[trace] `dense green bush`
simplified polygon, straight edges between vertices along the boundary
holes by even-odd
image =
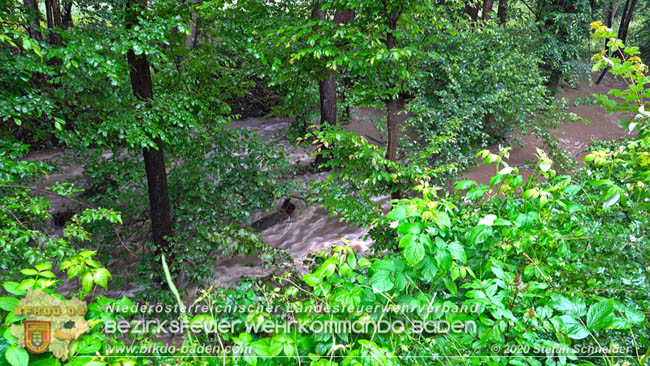
[[[422,152],[421,146],[436,145],[436,152],[431,158],[431,163],[456,163],[461,156],[470,157],[476,149],[501,140],[511,131],[526,130],[537,121],[540,110],[547,107],[547,92],[537,66],[539,60],[527,53],[526,40],[511,30],[494,26],[484,28],[479,32],[472,27],[457,31],[453,37],[441,37],[432,42],[422,62],[414,98],[406,107],[414,116],[407,121],[414,135],[414,142],[408,146],[408,150]],[[439,139],[446,136],[452,137],[438,144]]]

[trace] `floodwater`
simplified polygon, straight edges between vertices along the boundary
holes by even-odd
[[[264,230],[260,234],[269,245],[286,250],[294,260],[298,271],[305,271],[308,266],[302,265],[308,254],[330,247],[343,244],[342,239],[346,239],[356,251],[364,251],[371,243],[366,239],[367,229],[350,226],[328,215],[328,211],[319,206],[310,206],[300,199],[294,199],[295,209],[287,220]],[[562,125],[552,133],[559,138],[561,146],[580,162],[591,139],[606,140],[620,138],[628,133],[615,123],[624,116],[620,114],[610,115],[599,106],[591,104],[573,105],[576,99],[595,94],[604,94],[612,87],[621,87],[621,83],[608,77],[599,85],[590,86],[588,81],[582,81],[574,88],[566,87],[559,96],[568,99],[571,106],[569,111],[590,121],[589,125],[576,122]],[[233,128],[249,128],[256,131],[265,139],[285,145],[293,161],[298,165],[306,165],[310,160],[310,150],[292,145],[284,138],[282,132],[290,126],[290,120],[281,118],[249,118],[231,123]],[[244,276],[263,276],[270,272],[262,267],[256,258],[235,257],[218,259],[214,269],[217,285],[230,285]],[[353,111],[350,122],[345,128],[367,138],[370,142],[381,143],[384,138],[373,122],[373,118],[381,120],[382,112],[366,108]],[[534,159],[537,147],[541,147],[541,141],[531,136],[518,136],[523,143],[523,147],[514,145],[508,162],[511,166],[523,168],[526,161]],[[83,168],[59,163],[61,171],[38,185],[44,187],[56,181],[78,182],[83,176]],[[125,259],[114,259],[108,266],[115,278],[134,273],[138,258],[129,258],[125,264]],[[487,184],[494,173],[494,166],[479,166],[462,174],[466,178]],[[108,291],[111,296],[131,295],[140,289],[121,285],[119,290]],[[58,152],[33,152],[28,159],[51,160]],[[327,173],[305,173],[297,178],[306,182],[316,179],[323,179]],[[55,197],[47,197],[53,201],[53,210],[58,210],[69,204]],[[187,298],[194,298],[195,288],[188,291]],[[378,197],[386,207],[387,197]],[[181,278],[181,288],[185,287]],[[67,283],[66,287],[75,285]]]
[[[368,229],[351,227],[335,218],[328,217],[328,211],[318,206],[305,206],[303,202],[296,202],[298,207],[291,216],[290,220],[271,227],[261,232],[262,237],[269,245],[287,250],[298,263],[308,254],[329,247],[343,244],[342,238],[348,240],[355,250],[362,251],[368,248],[371,243],[365,237]],[[560,147],[564,149],[581,164],[590,140],[609,140],[623,137],[628,133],[616,123],[626,116],[620,113],[611,115],[599,106],[588,103],[573,104],[577,98],[583,99],[593,94],[605,94],[612,88],[620,88],[624,85],[608,76],[598,85],[590,85],[588,80],[581,81],[574,87],[566,87],[558,97],[567,99],[570,106],[569,111],[589,121],[589,125],[579,122],[573,122],[561,125],[552,133],[560,139]],[[368,108],[353,111],[350,123],[344,128],[367,138],[372,143],[381,143],[385,138],[372,121],[381,120],[383,112]],[[220,283],[229,283],[242,275],[262,275],[267,273],[259,268],[245,267],[251,264],[253,260],[230,259],[220,263],[215,269]],[[525,168],[526,162],[535,159],[537,147],[543,148],[543,142],[533,136],[515,136],[523,142],[523,146],[513,145],[508,162],[512,167],[519,167],[524,175],[529,175]],[[273,134],[289,127],[289,120],[251,118],[235,122],[234,127],[249,128],[257,131],[265,138],[272,138]],[[494,166],[478,166],[462,174],[464,178],[487,184],[494,173]],[[299,155],[302,161],[308,154],[294,150],[293,154]],[[383,204],[387,203],[388,197],[380,197]],[[491,150],[495,151],[499,148],[494,146]]]

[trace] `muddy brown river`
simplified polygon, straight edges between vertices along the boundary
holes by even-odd
[[[261,235],[268,244],[286,250],[295,261],[299,270],[303,272],[307,268],[299,265],[309,254],[325,248],[342,244],[342,239],[347,239],[356,250],[362,251],[371,244],[366,238],[367,229],[350,226],[341,222],[337,218],[328,216],[327,210],[318,206],[307,206],[302,200],[293,200],[296,208],[287,220],[261,231]],[[591,104],[574,105],[574,101],[596,93],[605,94],[610,89],[622,85],[608,76],[598,85],[590,86],[588,81],[581,81],[575,88],[566,87],[559,96],[568,100],[571,107],[569,111],[588,120],[591,124],[571,123],[562,125],[552,133],[560,139],[561,147],[568,151],[580,163],[591,139],[608,140],[623,137],[628,133],[615,123],[624,116],[619,114],[610,115],[599,106]],[[295,147],[282,138],[282,131],[289,127],[290,120],[281,118],[251,118],[233,122],[232,128],[249,128],[258,132],[265,140],[275,139],[277,143],[286,145],[292,160],[301,163],[310,161],[309,151]],[[258,260],[254,258],[236,257],[219,259],[215,266],[216,284],[225,285],[234,283],[242,276],[262,276],[270,272],[257,264]],[[373,123],[373,118],[382,119],[382,112],[367,108],[353,111],[350,123],[345,127],[350,131],[366,137],[371,141],[382,141],[383,137]],[[542,147],[542,142],[534,137],[526,136],[518,137],[523,141],[523,146],[513,146],[509,161],[510,166],[523,167],[526,161],[534,159],[537,147]],[[56,181],[78,181],[83,175],[83,167],[70,165],[58,161],[60,172],[51,176],[39,186],[46,186]],[[138,258],[132,258],[126,262],[122,259],[112,260],[108,267],[115,277],[127,276],[128,273],[134,273]],[[479,166],[463,173],[464,177],[488,184],[490,178],[494,173],[494,166]],[[27,158],[41,160],[51,160],[61,153],[56,151],[42,151],[32,153]],[[109,291],[110,296],[132,295],[140,289],[128,286]],[[48,197],[53,203],[53,210],[59,210],[68,203],[55,197]],[[320,176],[314,175],[301,177],[307,181]],[[192,298],[196,290],[189,289],[187,297]],[[383,203],[387,203],[387,197],[378,197]],[[71,289],[74,284],[66,284],[66,289]]]

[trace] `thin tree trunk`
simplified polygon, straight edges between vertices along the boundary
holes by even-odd
[[[57,28],[63,28],[62,18],[60,5],[58,0],[45,0],[45,4],[47,20],[47,23],[49,31],[49,40],[50,44],[60,46],[62,45],[62,40],[60,35],[56,31]]]
[[[625,43],[629,26],[632,19],[637,0],[627,0],[625,4],[618,33],[617,38],[621,40]],[[597,85],[601,82],[605,75],[609,70],[609,66],[603,70],[598,78],[595,83]],[[607,20],[611,23],[611,18]],[[606,46],[606,51],[609,48]],[[615,12],[612,10],[612,14]],[[614,57],[618,57],[615,54]]]
[[[386,154],[386,158],[392,161],[396,161],[397,159],[398,131],[399,133],[398,114],[398,104],[396,98],[391,98],[386,101],[387,119],[388,141],[388,145]]]
[[[42,42],[43,38],[42,34],[40,30],[40,26],[41,14],[38,5],[37,0],[24,0],[24,5],[26,10],[28,23],[28,32],[30,37],[38,42]]]
[[[153,241],[156,247],[156,253],[165,254],[169,257],[173,255],[168,242],[165,237],[172,237],[171,217],[165,161],[162,142],[160,138],[153,138],[156,148],[143,148],[143,154],[147,179],[150,208],[150,216],[152,224]],[[138,55],[132,50],[127,51],[127,57],[130,68],[130,77],[133,94],[136,98],[142,101],[150,101],[153,97],[153,90],[149,64],[145,52]],[[146,4],[145,0],[127,0],[126,30],[133,28],[137,20],[137,5]]]
[[[331,69],[328,73],[328,77],[319,81],[320,106],[321,110],[321,117],[320,122],[322,126],[325,122],[331,125],[337,125],[337,88],[335,74]]]
[[[492,11],[494,0],[484,0],[483,7],[482,15],[482,19],[483,21],[487,21],[489,20],[491,11]]]
[[[325,76],[318,80],[320,109],[320,126],[323,127],[326,123],[330,125],[337,125],[337,91],[335,74],[333,70],[327,70],[324,74]],[[322,20],[326,20],[326,12],[322,10],[320,0],[315,0],[312,11],[312,19]],[[314,164],[317,166],[324,164],[327,160],[321,154],[317,154]],[[314,32],[318,32],[318,26],[313,27]],[[324,148],[321,144],[318,149],[322,149]]]
[[[621,19],[621,22],[619,26],[619,30],[618,35],[620,39],[621,30],[626,19],[630,3],[630,0],[626,0],[625,3]]]
[[[621,24],[619,28],[618,37],[621,41],[622,40],[625,44],[627,36],[630,23],[632,19],[637,0],[632,0],[628,9],[626,4],[626,8],[627,12],[624,11],[623,16],[621,20]]]
[[[186,38],[184,42],[187,49],[191,49],[195,47],[197,42],[198,34],[198,15],[195,9],[193,8],[196,3],[196,0],[188,0],[188,7],[191,12],[191,22],[187,24],[190,30],[190,34]]]
[[[344,26],[350,23],[354,19],[355,15],[354,11],[348,9],[348,10],[341,11],[337,10],[334,17],[334,23],[338,26]],[[343,89],[340,93],[337,86],[337,97],[344,103],[346,102],[345,89],[350,85],[350,81],[349,77],[344,77],[342,81],[342,89]],[[345,109],[345,119],[350,120],[350,106],[346,104]]]
[[[507,20],[507,10],[508,0],[499,0],[497,13],[497,17],[499,24],[504,25],[506,24]]]
[[[605,21],[606,26],[609,28],[611,28],[613,23],[614,11],[614,1],[612,0],[609,3],[607,14]]]
[[[354,18],[355,14],[354,15],[354,11],[348,9],[348,10],[341,11],[337,10],[334,17],[334,23],[339,26],[346,25],[350,23]]]
[[[398,123],[398,108],[397,99],[394,97],[389,97],[386,102],[387,120],[388,143],[386,155],[387,160],[397,161],[397,149],[399,128]],[[386,46],[389,53],[396,46],[396,39],[393,31],[396,30],[397,21],[396,17],[389,20],[389,27],[390,31],[387,33],[386,42]],[[394,67],[394,62],[390,61],[391,67]]]
[[[326,122],[332,125],[337,125],[336,86],[335,73],[331,70],[327,70],[324,77],[319,80],[318,79],[320,103],[320,122],[322,126]],[[315,1],[312,11],[312,19],[326,20],[326,13],[320,8],[320,1]],[[318,32],[318,27],[314,26],[314,31]]]
[[[74,24],[72,16],[72,9],[73,3],[74,2],[70,1],[64,4],[64,9],[62,19],[62,25],[64,29],[74,28]]]
[[[466,5],[465,12],[470,15],[471,20],[475,22],[476,21],[478,20],[478,15],[480,8],[481,10],[481,5],[480,1],[475,2],[477,3]]]

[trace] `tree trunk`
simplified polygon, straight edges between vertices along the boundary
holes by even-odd
[[[484,0],[483,7],[482,15],[482,19],[483,21],[487,21],[489,20],[491,11],[492,11],[494,0]]]
[[[499,24],[504,25],[506,24],[507,20],[507,10],[508,0],[499,0],[497,13],[497,17]]]
[[[74,27],[74,24],[72,16],[72,9],[73,3],[74,2],[70,1],[64,4],[64,9],[62,19],[62,25],[64,29],[68,29]]]
[[[631,22],[633,14],[637,1],[638,0],[627,0],[625,3],[617,38],[621,40],[625,43],[630,22]],[[597,86],[601,82],[605,75],[609,70],[609,66],[603,70],[598,78],[595,83]],[[612,9],[607,21],[611,23],[616,9],[609,8]],[[609,51],[609,47],[606,45],[605,50]],[[615,58],[619,55],[614,55]]]
[[[614,7],[613,0],[611,0],[609,3],[607,14],[605,21],[605,25],[609,28],[611,28],[613,23],[614,11]]]
[[[196,0],[188,0],[188,10],[191,11],[191,21],[187,25],[190,30],[190,34],[186,38],[184,42],[186,49],[191,49],[195,47],[197,42],[198,34],[198,15],[194,7],[196,3]]]
[[[336,88],[336,84],[335,73],[331,70],[326,70],[322,79],[318,80],[320,103],[320,121],[321,125],[326,122],[331,125],[337,125],[337,111]],[[326,20],[326,13],[320,8],[320,1],[316,1],[312,10],[312,19]],[[314,31],[318,31],[318,29],[315,25]]]
[[[166,254],[168,258],[173,256],[168,242],[165,237],[172,237],[171,217],[165,161],[162,142],[160,138],[153,138],[156,148],[143,148],[143,154],[147,179],[153,239],[158,254]],[[128,50],[127,55],[128,63],[130,67],[130,77],[133,94],[138,100],[149,101],[153,98],[153,90],[149,64],[145,52],[137,56],[133,50]],[[137,12],[136,8],[138,4],[146,4],[145,0],[128,0],[126,25],[127,30],[132,28],[137,21]]]
[[[398,106],[396,97],[389,97],[386,102],[387,122],[388,141],[387,148],[386,157],[388,160],[395,161],[397,160],[397,150],[399,126],[398,125]],[[393,30],[396,30],[397,19],[389,21],[389,29],[392,30],[387,33],[386,44],[388,52],[394,48],[396,44],[396,39]],[[390,61],[391,66],[394,66],[394,62]]]
[[[387,119],[388,141],[388,145],[386,154],[386,158],[392,161],[396,161],[397,159],[398,131],[399,133],[398,114],[398,106],[397,99],[391,98],[386,101]]]
[[[31,38],[39,42],[42,42],[43,38],[42,34],[40,30],[40,26],[41,14],[38,5],[37,0],[24,0],[24,4],[26,11],[26,18],[28,21],[28,27],[27,25],[29,35]]]
[[[637,2],[637,0],[631,0],[630,4],[628,9],[627,2],[625,7],[627,11],[624,10],[623,16],[621,20],[621,24],[619,28],[618,37],[621,41],[622,40],[625,44],[627,36],[630,23],[632,19],[634,10]]]
[[[626,19],[630,3],[630,0],[626,0],[625,3],[623,10],[623,12],[621,18],[621,22],[619,26],[619,29],[617,37],[620,38],[621,32],[622,27],[623,29],[623,24],[625,23],[625,19]]]
[[[335,74],[331,69],[328,73],[328,77],[322,80],[319,80],[320,108],[320,112],[321,116],[320,123],[322,125],[326,122],[331,125],[337,125],[337,90]]]
[[[348,24],[354,19],[355,15],[354,11],[348,9],[348,10],[341,11],[337,10],[334,17],[334,23],[338,26],[343,26]],[[338,87],[335,86],[337,90],[337,97],[345,104],[346,100],[345,94],[345,90],[351,83],[349,77],[344,76],[342,82],[342,90],[339,94]],[[345,105],[345,119],[348,120],[350,119],[350,105]]]
[[[476,21],[478,20],[478,15],[480,8],[481,10],[481,5],[480,1],[475,2],[477,3],[466,5],[465,12],[470,15],[471,20],[475,22]]]
[[[341,11],[337,10],[334,17],[334,23],[339,26],[346,25],[350,23],[354,18],[355,15],[353,11],[348,9],[348,10]]]
[[[56,31],[57,28],[62,29],[63,25],[60,5],[58,0],[45,0],[45,4],[47,20],[47,23],[49,31],[49,40],[50,44],[60,46],[62,45],[62,40],[60,35]]]

